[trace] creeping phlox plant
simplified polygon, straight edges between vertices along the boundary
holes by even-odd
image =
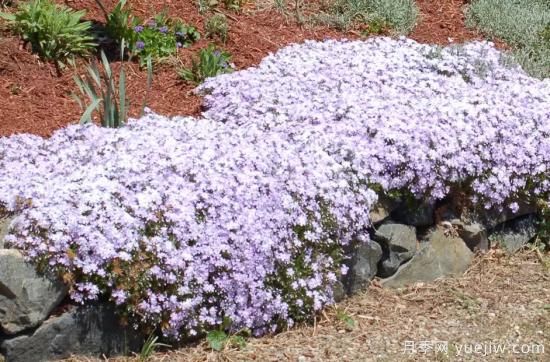
[[[479,201],[485,206],[508,206],[516,210],[516,197],[544,197],[550,189],[548,178],[550,155],[550,79],[542,81],[529,77],[489,43],[479,42],[445,48],[423,45],[407,39],[394,40],[380,36],[364,42],[312,41],[287,47],[264,59],[258,67],[208,79],[197,89],[204,94],[207,108],[204,116],[222,123],[261,127],[268,132],[285,132],[298,135],[316,133],[316,137],[339,162],[348,166],[367,182],[380,185],[384,190],[407,190],[418,195],[439,199],[447,195],[452,186],[458,186],[470,192],[474,202]]]
[[[6,209],[18,214],[7,242],[23,250],[40,268],[56,271],[70,284],[72,299],[84,303],[106,296],[122,307],[130,319],[147,326],[160,326],[167,336],[180,337],[214,327],[229,319],[233,330],[245,328],[262,333],[307,317],[333,299],[329,287],[341,274],[342,246],[350,243],[358,228],[368,225],[368,210],[376,198],[374,193],[359,183],[356,176],[330,156],[315,139],[294,140],[288,135],[218,124],[209,120],[181,119],[172,121],[151,114],[118,130],[89,126],[72,126],[59,131],[48,140],[26,135],[0,139],[0,201]]]
[[[171,120],[151,114],[120,129],[105,129],[91,125],[62,128],[48,140],[24,134],[0,139],[0,205],[17,215],[7,240],[43,269],[58,272],[71,287],[72,298],[83,303],[105,297],[117,303],[134,322],[161,328],[166,335],[179,337],[217,328],[230,320],[232,330],[248,328],[259,334],[305,318],[332,301],[331,288],[342,268],[343,250],[366,241],[365,230],[370,224],[368,213],[376,199],[373,186],[389,191],[404,190],[434,198],[446,197],[451,186],[463,186],[481,205],[517,208],[516,197],[548,197],[550,152],[550,81],[531,79],[518,68],[502,65],[501,54],[486,42],[441,49],[404,39],[374,38],[364,42],[326,41],[289,46],[266,58],[258,67],[208,79],[198,90],[206,94],[206,119],[178,118]]]

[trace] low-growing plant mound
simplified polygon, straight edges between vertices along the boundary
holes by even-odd
[[[235,330],[248,328],[259,334],[306,318],[332,300],[331,288],[340,273],[345,249],[367,240],[365,230],[370,226],[369,211],[376,200],[375,190],[412,192],[420,197],[442,198],[457,186],[482,205],[516,208],[518,198],[546,198],[550,187],[547,170],[550,162],[550,82],[530,78],[519,69],[501,64],[501,54],[486,42],[442,49],[402,39],[377,38],[362,42],[311,42],[290,46],[268,57],[258,67],[209,79],[199,89],[207,94],[205,119],[168,119],[152,114],[119,130],[77,125],[58,131],[50,140],[24,134],[0,139],[0,204],[17,215],[7,242],[23,250],[40,268],[58,272],[71,287],[72,298],[83,303],[105,297],[115,302],[135,324],[160,327],[167,336],[182,337],[223,325]]]
[[[259,333],[306,318],[331,300],[330,286],[341,273],[342,247],[351,242],[358,229],[368,226],[368,211],[377,196],[364,186],[359,186],[357,176],[336,161],[313,139],[293,140],[288,136],[221,125],[207,120],[183,119],[171,121],[155,115],[151,115],[118,130],[86,126],[72,126],[58,132],[49,140],[27,135],[0,139],[0,201],[8,210],[18,214],[8,241],[25,252],[41,268],[57,271],[71,287],[72,298],[79,302],[93,301],[105,296],[124,308],[129,318],[146,326],[160,326],[165,334],[175,337],[199,332],[222,324],[236,330],[247,328]]]
[[[224,123],[258,127],[268,132],[279,132],[296,136],[314,133],[327,151],[369,183],[379,184],[385,190],[408,190],[418,195],[442,199],[454,185],[469,191],[486,206],[510,204],[515,209],[514,198],[545,194],[548,190],[547,168],[550,157],[550,80],[541,81],[528,76],[489,43],[479,42],[445,48],[423,45],[407,39],[372,38],[367,41],[341,42],[337,41],[313,42],[290,46],[268,57],[257,67],[209,79],[197,89],[205,95],[206,117]]]

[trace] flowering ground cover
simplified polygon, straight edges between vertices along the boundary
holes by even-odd
[[[57,131],[49,140],[26,134],[0,139],[0,202],[5,209],[18,215],[7,241],[24,251],[41,268],[60,273],[72,288],[72,298],[80,303],[106,298],[118,304],[132,323],[160,327],[165,334],[177,338],[215,328],[250,329],[258,335],[307,318],[333,300],[331,287],[342,272],[343,250],[368,241],[369,211],[376,200],[375,189],[441,199],[457,188],[467,193],[475,204],[516,209],[518,197],[548,200],[550,151],[550,81],[531,78],[487,42],[443,48],[425,45],[404,38],[397,40],[382,37],[361,41],[311,41],[288,47],[266,58],[259,66],[207,80],[198,90],[206,95],[204,119],[180,118],[171,120],[152,113],[118,130],[76,125]]]

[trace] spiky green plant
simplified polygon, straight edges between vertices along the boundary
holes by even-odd
[[[151,333],[148,338],[143,345],[139,355],[139,360],[142,361],[147,361],[157,349],[157,348],[162,347],[171,347],[170,345],[161,343],[158,342],[158,336],[157,336],[152,333]]]
[[[118,86],[110,64],[104,52],[102,50],[101,55],[102,70],[94,60],[87,68],[87,74],[83,77],[73,76],[81,94],[89,99],[89,104],[86,104],[81,98],[74,94],[73,97],[84,111],[80,121],[81,124],[92,123],[92,115],[96,110],[99,114],[100,123],[103,127],[116,128],[123,126],[127,118],[129,106],[126,95],[126,74],[123,64],[121,65],[118,80]],[[145,107],[148,93],[152,83],[152,62],[150,57],[147,62],[147,91],[145,100],[142,109],[142,114]],[[124,59],[124,40],[121,46],[121,59]]]

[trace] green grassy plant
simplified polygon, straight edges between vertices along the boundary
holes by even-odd
[[[186,81],[197,84],[202,83],[206,78],[215,76],[221,74],[232,72],[233,70],[229,63],[230,59],[230,55],[228,53],[218,50],[213,45],[201,50],[200,49],[198,59],[193,58],[191,68],[181,68],[178,72],[179,76]]]
[[[224,43],[227,41],[229,28],[226,16],[222,14],[215,14],[206,20],[205,25],[205,36],[212,38],[218,38]]]

